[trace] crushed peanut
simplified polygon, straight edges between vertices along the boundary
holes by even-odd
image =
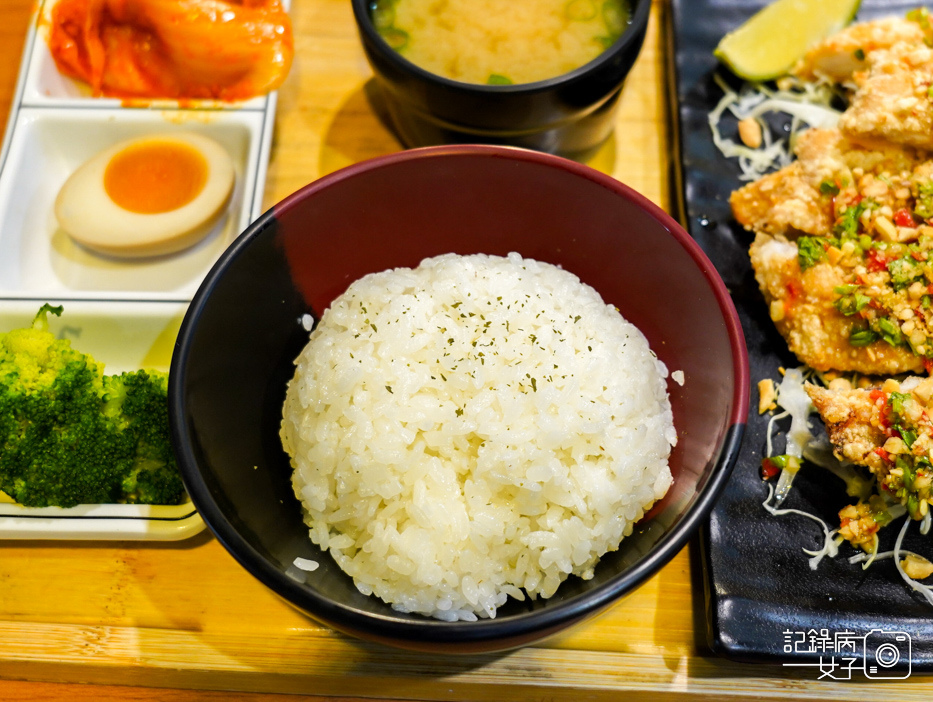
[[[776,409],[777,391],[774,383],[772,379],[763,379],[758,382],[759,399],[758,406],[758,410],[759,414],[763,414],[768,411],[772,411]]]
[[[760,124],[752,116],[738,121],[738,134],[742,142],[750,148],[756,149],[760,147],[762,143],[762,130]]]
[[[933,564],[927,559],[916,554],[909,554],[901,561],[901,565],[908,577],[917,580],[921,580],[933,575]]]

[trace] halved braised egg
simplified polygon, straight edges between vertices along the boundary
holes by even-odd
[[[107,255],[121,257],[139,257],[174,253],[193,245],[207,235],[228,204],[235,184],[235,168],[227,151],[215,140],[192,131],[147,136],[121,142],[99,153],[83,164],[70,176],[60,190],[55,203],[55,214],[61,227],[76,241],[88,248]]]

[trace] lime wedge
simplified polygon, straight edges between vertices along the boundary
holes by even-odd
[[[861,0],[777,0],[759,11],[738,28],[724,36],[714,51],[714,55],[741,78],[757,81],[771,80],[787,73],[812,45],[845,27],[855,15]]]

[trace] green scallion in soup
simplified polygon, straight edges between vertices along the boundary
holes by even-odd
[[[506,85],[539,81],[565,74],[591,61],[617,40],[627,28],[630,20],[629,0],[373,0],[370,5],[375,28],[389,45],[413,63],[430,72],[456,81],[495,85]]]

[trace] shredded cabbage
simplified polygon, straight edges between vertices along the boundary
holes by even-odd
[[[828,128],[835,126],[841,113],[829,106],[834,94],[828,85],[822,83],[792,82],[785,87],[773,90],[762,84],[746,82],[738,92],[729,87],[718,73],[713,78],[725,94],[707,116],[714,144],[726,158],[737,158],[742,180],[755,180],[770,170],[787,166],[792,160],[792,142],[798,132],[808,127]],[[727,110],[737,121],[754,118],[762,129],[762,145],[755,149],[722,136],[720,124]],[[776,138],[763,116],[770,113],[789,114],[791,120],[786,137]]]
[[[770,456],[774,455],[773,444],[774,424],[778,421],[790,415],[788,411],[784,411],[779,413],[773,414],[768,423],[766,438],[766,455]]]
[[[772,433],[774,421],[789,415],[791,419],[791,425],[786,435],[785,453],[798,459],[805,458],[808,453],[813,453],[812,447],[822,447],[810,430],[809,415],[815,410],[804,388],[805,376],[803,369],[787,369],[777,389],[777,402],[784,411],[773,416],[768,426],[767,439],[768,456],[772,455]],[[769,495],[762,505],[773,516],[794,514],[808,518],[816,522],[821,526],[824,536],[823,546],[818,551],[802,550],[810,557],[809,566],[814,571],[825,556],[835,557],[843,540],[824,520],[817,516],[802,510],[779,507],[789,494],[793,480],[798,470],[783,469],[775,489],[768,483]],[[770,504],[774,498],[774,505]]]
[[[848,495],[864,501],[874,493],[875,477],[867,477],[854,465],[836,458],[828,441],[814,436],[810,429],[809,415],[815,410],[803,386],[811,371],[805,368],[788,369],[778,387],[777,404],[784,410],[771,416],[767,431],[767,455],[772,457],[774,425],[775,421],[791,416],[791,425],[786,435],[785,454],[800,458],[831,471],[845,482]],[[819,524],[823,532],[823,546],[817,550],[801,549],[810,557],[807,564],[815,571],[824,557],[837,557],[841,545],[845,540],[821,518],[803,510],[779,507],[789,492],[796,470],[783,469],[776,487],[768,484],[768,498],[761,504],[772,516],[799,515],[812,520]],[[926,585],[908,576],[901,565],[902,557],[913,553],[902,548],[903,539],[911,520],[907,516],[892,551],[879,553],[876,546],[873,552],[856,554],[848,559],[849,564],[861,563],[865,570],[875,561],[893,558],[900,577],[933,606],[933,586]],[[877,491],[885,500],[887,510],[893,519],[906,516],[906,508],[882,491]],[[928,512],[920,522],[920,534],[927,534],[933,522],[933,516]]]
[[[746,83],[737,91],[732,89],[718,73],[713,78],[724,94],[708,117],[713,143],[726,158],[736,158],[741,172],[740,181],[756,180],[768,172],[789,165],[793,159],[792,150],[797,134],[807,128],[831,128],[836,126],[841,113],[830,105],[836,94],[829,83],[782,79],[776,90],[758,83]],[[817,439],[810,430],[809,415],[815,410],[804,388],[805,372],[801,369],[788,369],[779,385],[777,403],[784,410],[771,416],[766,430],[767,456],[773,456],[773,438],[775,422],[790,415],[791,425],[786,435],[785,455],[806,460],[829,470],[845,482],[848,495],[865,501],[874,491],[874,477],[866,477],[854,464],[836,459],[828,441]],[[835,557],[844,539],[821,518],[802,510],[779,507],[788,495],[797,470],[782,469],[776,488],[768,484],[769,495],[762,505],[772,516],[797,515],[811,519],[822,527],[824,538],[822,548],[814,551],[802,549],[810,557],[809,566],[814,571],[825,556]],[[849,563],[862,563],[864,569],[877,560],[892,558],[902,579],[933,606],[933,588],[908,577],[901,564],[901,557],[912,553],[901,547],[911,520],[906,517],[893,551],[856,554],[848,559]],[[754,119],[761,129],[762,144],[754,148],[723,136],[720,126],[727,112],[736,121]],[[787,115],[791,118],[785,134],[777,137],[764,116],[774,113]],[[888,503],[887,509],[895,519],[905,514],[905,507],[883,495]],[[920,533],[926,535],[933,524],[933,513],[926,513],[920,524]]]
[[[826,522],[817,516],[801,510],[786,508],[779,509],[769,503],[775,494],[774,488],[768,483],[769,496],[761,505],[773,516],[779,516],[792,514],[806,517],[820,524],[824,533],[824,543],[822,548],[816,551],[802,549],[806,554],[811,556],[808,562],[811,570],[816,570],[821,560],[826,556],[833,558],[838,554],[838,548],[844,539],[840,537],[833,538],[837,531],[829,528]]]
[[[919,554],[902,548],[902,542],[911,522],[910,518],[905,518],[904,522],[900,531],[893,550],[874,554],[858,553],[848,558],[849,564],[863,563],[863,569],[867,568],[872,562],[881,560],[894,559],[897,570],[902,579],[913,589],[926,599],[928,603],[933,604],[933,586],[927,585],[916,580],[907,575],[901,564],[904,557],[909,556],[924,558]],[[921,524],[921,533],[923,533]]]
[[[805,448],[816,439],[810,431],[809,415],[814,409],[804,388],[805,375],[801,369],[788,369],[777,389],[777,402],[786,412],[780,416],[791,415],[791,425],[786,435],[785,454],[799,459],[803,458]],[[786,498],[789,493],[797,470],[785,469],[781,472],[775,491],[776,499],[775,505],[779,506]],[[769,425],[769,456],[770,452],[770,423]]]
[[[813,441],[814,437],[810,430],[809,416],[814,408],[804,387],[805,378],[801,368],[787,369],[778,388],[778,402],[791,416],[791,425],[786,438],[787,443],[785,453],[799,458],[803,457],[805,447]]]
[[[901,565],[901,556],[907,554],[901,548],[903,540],[911,521],[909,517],[905,519],[894,546],[893,556],[897,570],[901,577],[912,589],[920,594],[926,599],[929,604],[933,605],[933,587],[924,584],[908,576]]]

